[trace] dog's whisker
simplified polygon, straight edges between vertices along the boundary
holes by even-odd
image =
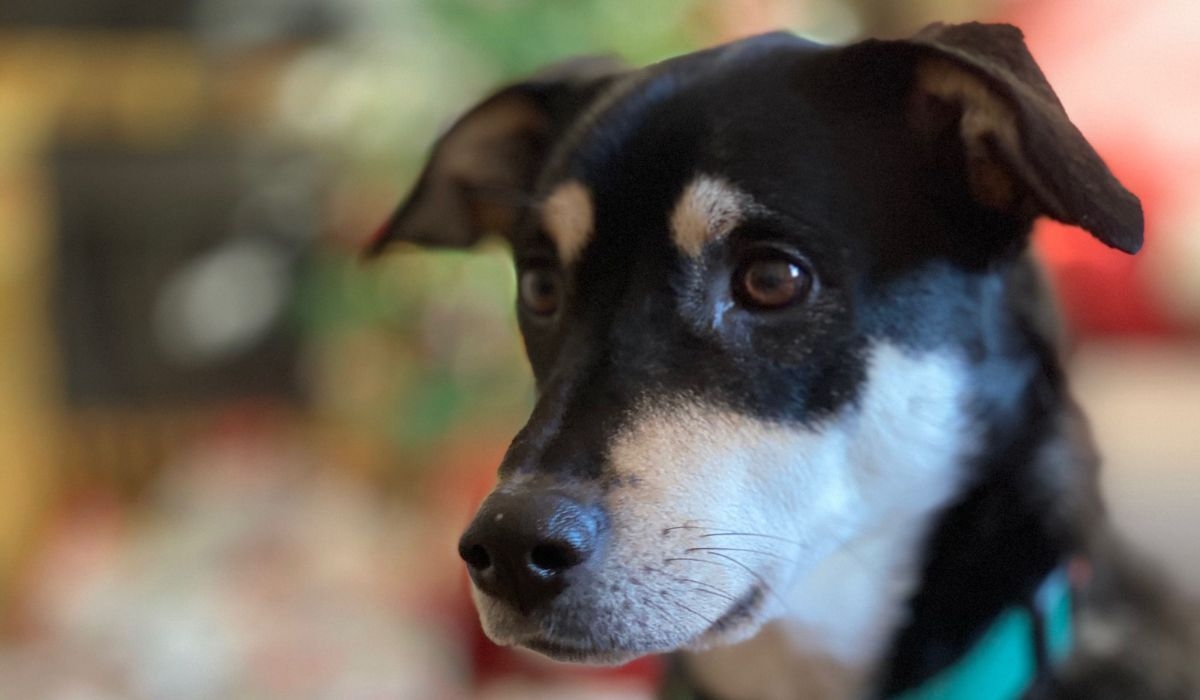
[[[772,596],[777,600],[784,610],[791,608],[766,580],[758,573],[742,562],[730,556],[712,550],[708,554],[728,560],[739,567],[744,570],[757,580],[763,588],[764,592]]]
[[[711,555],[725,559],[750,574],[762,587],[765,593],[775,598],[784,610],[791,608],[766,580],[759,574],[742,562],[718,551],[705,551]],[[663,563],[677,561],[687,561],[705,563],[730,568],[727,564],[711,560],[691,557],[674,557],[665,559]]]
[[[664,616],[669,624],[674,627],[679,638],[686,638],[692,636],[692,633],[675,610],[666,608],[647,599],[649,605]],[[674,601],[667,591],[658,591],[663,601],[673,603]],[[693,614],[699,615],[700,614],[692,610]],[[710,626],[715,623],[709,623]]]
[[[695,590],[699,592],[708,593],[725,599],[733,603],[737,603],[738,599],[732,595],[714,586],[693,579],[685,578],[679,578],[678,581],[695,583],[698,587]]]
[[[674,557],[672,558],[663,559],[664,563],[679,561],[687,561],[711,564],[725,568],[729,567],[721,562],[705,559],[690,557]]]
[[[679,525],[665,528],[662,530],[662,534],[666,534],[673,531],[680,530],[710,530],[714,528],[708,528],[695,525]]]
[[[683,603],[676,600],[671,600],[672,604],[696,616],[705,621],[707,627],[711,627],[716,624],[716,620],[700,613]]]
[[[751,553],[774,557],[783,561],[790,563],[794,563],[794,559],[778,553],[762,550],[746,548],[705,547],[693,547],[693,548],[684,549],[685,553],[702,552],[742,552]]]
[[[739,600],[733,597],[718,591],[702,587],[698,587],[691,590],[700,593],[705,593],[716,596],[733,604],[737,604]]]
[[[796,546],[804,547],[803,543],[788,538],[764,533],[742,532],[711,532],[697,536],[700,538],[723,537],[733,536],[748,537],[753,537],[774,540]]]
[[[708,593],[722,597],[735,603],[739,600],[734,595],[713,584],[688,577],[677,576],[672,573],[656,567],[645,567],[650,571],[668,576],[677,582],[691,583],[705,588],[701,588],[693,589],[698,591]]]
[[[663,534],[678,530],[701,530],[706,532],[696,536],[700,538],[727,537],[750,537],[774,540],[799,547],[805,547],[804,543],[774,534],[730,530],[687,524],[662,529]]]
[[[704,628],[708,629],[716,624],[715,620],[688,606],[678,601],[671,591],[658,591],[661,604],[652,604],[653,608],[662,613],[677,631],[680,639],[690,638],[696,634],[684,621],[683,617],[679,615],[680,610],[688,612],[704,621]]]

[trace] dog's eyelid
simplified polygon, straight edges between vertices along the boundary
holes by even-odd
[[[742,222],[731,230],[728,239],[732,241],[755,242],[766,242],[775,241],[787,245],[797,245],[805,238],[812,235],[813,227],[801,224],[777,215],[753,217]]]
[[[801,245],[792,237],[784,237],[772,232],[766,232],[759,231],[732,236],[730,240],[730,252],[735,259],[742,259],[754,257],[786,257],[802,264],[807,268],[813,268],[812,256],[807,252],[805,247]]]
[[[723,243],[728,246],[726,255],[738,259],[759,251],[787,256],[803,264],[813,278],[823,277],[822,272],[834,260],[830,252],[812,244],[823,239],[815,227],[795,222],[783,217],[750,221],[734,229]]]
[[[552,237],[547,234],[540,226],[536,226],[529,234],[522,245],[514,246],[513,256],[519,270],[527,267],[554,268],[563,268],[558,249]]]
[[[555,258],[546,256],[533,257],[518,259],[517,264],[517,268],[522,271],[529,270],[559,270],[561,267]]]
[[[521,271],[532,269],[561,269],[561,263],[552,248],[537,246],[515,254],[514,259],[517,269]]]

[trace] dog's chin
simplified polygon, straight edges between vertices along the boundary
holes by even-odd
[[[599,624],[571,634],[553,612],[530,615],[524,615],[478,591],[473,591],[485,634],[498,645],[524,648],[560,662],[610,666],[625,664],[641,657],[678,651],[698,651],[738,643],[755,635],[768,620],[769,616],[762,589],[756,587],[736,601],[713,622],[690,630],[681,629],[675,620],[664,624],[662,630],[653,627],[625,627],[620,634],[597,633]]]
[[[721,622],[702,631],[696,636],[678,643],[659,646],[632,646],[616,648],[606,648],[584,645],[572,640],[562,640],[540,636],[524,638],[511,644],[534,652],[555,661],[601,666],[619,666],[646,656],[682,651],[699,652],[718,647],[733,645],[751,638],[761,630],[764,620],[740,617],[735,621]]]
[[[604,649],[577,645],[568,641],[557,641],[539,637],[534,637],[518,642],[517,646],[537,653],[557,662],[584,664],[599,666],[618,666],[657,652],[653,650],[619,649]]]
[[[481,606],[481,619],[486,636],[497,645],[525,649],[559,662],[604,666],[622,665],[642,657],[670,652],[688,646],[689,640],[664,639],[656,635],[646,640],[630,637],[618,640],[601,638],[585,634],[572,634],[556,631],[552,620],[522,618],[491,608],[487,614]]]

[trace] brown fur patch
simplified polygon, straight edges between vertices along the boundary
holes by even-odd
[[[544,202],[542,208],[542,221],[544,229],[555,245],[559,255],[560,262],[563,267],[569,267],[577,261],[591,238],[594,225],[594,215],[591,193],[584,184],[576,180],[570,180],[558,186]]]
[[[692,258],[699,255],[707,243],[725,236],[741,222],[753,203],[749,196],[723,179],[701,174],[688,184],[675,206],[670,219],[672,237],[678,248]]]

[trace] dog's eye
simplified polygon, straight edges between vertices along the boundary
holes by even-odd
[[[519,285],[520,303],[531,313],[538,316],[550,316],[556,313],[561,302],[562,288],[561,276],[558,271],[550,268],[534,268],[523,271],[520,276]]]
[[[735,298],[742,306],[753,309],[766,310],[782,308],[803,299],[812,288],[812,279],[805,266],[794,260],[781,256],[754,257],[739,266],[734,274],[732,287]]]

